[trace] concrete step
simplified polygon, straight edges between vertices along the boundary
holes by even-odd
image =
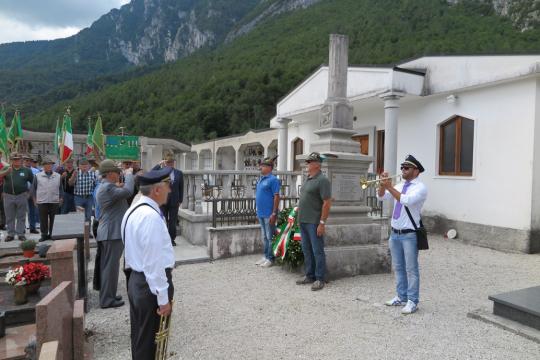
[[[175,255],[175,266],[182,265],[191,264],[210,261],[207,248],[206,246],[199,246],[190,244],[184,237],[178,236],[176,239],[177,246],[174,247]]]
[[[336,247],[325,247],[327,275],[329,280],[359,275],[363,275],[383,273],[389,273],[391,269],[391,264],[388,247],[384,245],[369,245],[342,246]]]
[[[489,300],[493,301],[493,314],[497,315],[530,327],[540,330],[540,286],[528,288],[495,295],[489,296]]]
[[[374,245],[380,244],[381,240],[381,228],[380,224],[370,223],[368,224],[350,224],[344,225],[330,224],[326,226],[325,243],[326,246],[348,246],[365,245],[369,244]]]

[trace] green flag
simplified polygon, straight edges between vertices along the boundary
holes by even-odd
[[[105,155],[105,137],[103,133],[102,120],[100,115],[98,115],[98,117],[94,130],[92,137],[92,140],[94,145],[97,152],[103,155]]]
[[[5,124],[5,114],[3,110],[0,113],[0,152],[7,157],[8,157],[9,153],[8,139],[7,134],[7,130]]]
[[[10,144],[12,148],[17,149],[18,145],[18,142],[22,140],[23,139],[23,135],[20,112],[17,109],[15,113],[10,127],[7,139]]]
[[[60,147],[61,139],[62,141],[61,135],[62,137],[62,131],[59,118],[57,118],[55,134],[54,145],[54,150],[56,155],[59,156]]]

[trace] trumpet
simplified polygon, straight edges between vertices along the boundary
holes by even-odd
[[[163,360],[167,359],[167,350],[168,342],[170,331],[171,315],[166,316],[162,315],[160,317],[160,323],[159,328],[155,336],[156,349],[155,356],[155,360]],[[171,306],[174,304],[171,300]]]
[[[384,178],[380,178],[372,180],[368,180],[364,178],[360,180],[360,184],[362,189],[364,190],[371,186],[379,186],[380,184],[383,180],[392,179],[397,178],[395,179],[401,180],[401,176],[402,175],[399,174],[391,176]]]

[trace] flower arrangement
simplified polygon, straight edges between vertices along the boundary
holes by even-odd
[[[5,278],[6,281],[9,285],[16,286],[28,285],[40,282],[41,281],[50,277],[50,272],[49,267],[41,263],[37,262],[29,262],[21,266],[18,266],[8,271]]]

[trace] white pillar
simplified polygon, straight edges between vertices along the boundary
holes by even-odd
[[[277,171],[287,171],[287,162],[288,156],[287,152],[288,146],[288,125],[291,119],[287,118],[278,118],[277,121],[279,125],[278,132],[278,162]]]
[[[388,172],[391,175],[396,174],[397,168],[397,144],[399,109],[399,99],[404,95],[398,93],[390,92],[385,94],[381,95],[381,99],[384,100],[385,118],[385,133],[384,156],[384,170]],[[390,216],[393,208],[394,201],[393,200],[385,202],[383,206],[383,216]]]
[[[239,170],[243,169],[243,165],[241,163],[243,159],[242,154],[241,148],[236,149],[235,147],[235,170]]]

